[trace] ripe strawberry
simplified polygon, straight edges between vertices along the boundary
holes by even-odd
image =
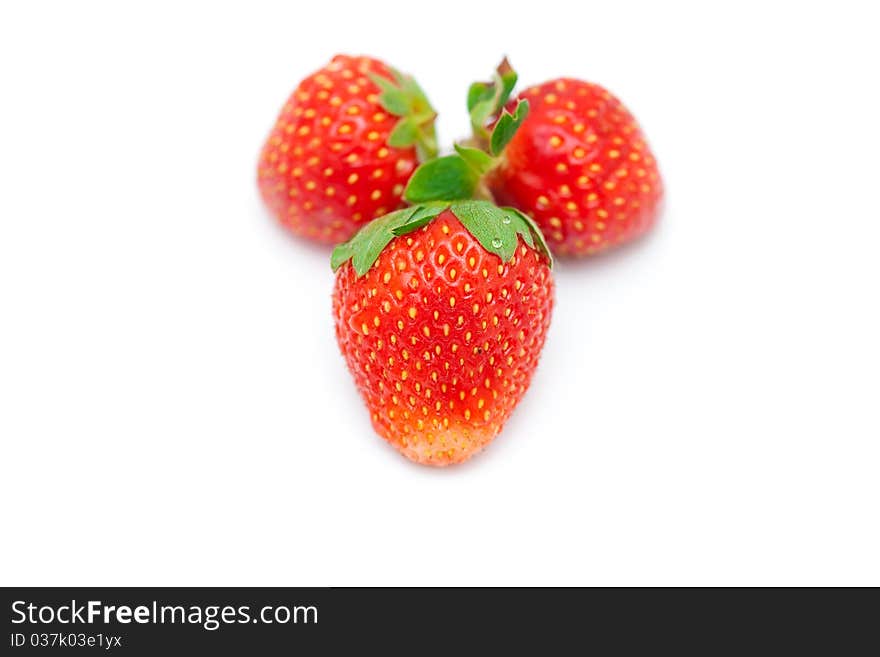
[[[519,97],[530,102],[530,114],[504,150],[501,162],[488,176],[488,186],[498,201],[513,205],[531,215],[543,231],[556,255],[590,255],[631,240],[646,232],[656,220],[662,196],[662,186],[656,162],[635,119],[617,98],[598,85],[564,77],[525,90]]]
[[[261,153],[258,168],[258,185],[264,201],[278,220],[296,234],[324,242],[335,243],[349,238],[364,223],[401,206],[401,195],[418,159],[426,159],[436,152],[433,123],[435,114],[424,94],[412,78],[404,76],[374,58],[337,55],[327,66],[303,80],[285,104]]]
[[[662,185],[655,160],[636,121],[619,100],[598,85],[567,78],[554,80],[525,90],[515,101],[506,102],[518,78],[506,60],[502,61],[492,83],[474,83],[468,92],[468,106],[475,135],[471,145],[482,146],[491,157],[470,162],[481,178],[474,188],[499,201],[515,206],[536,220],[555,254],[580,256],[593,254],[638,237],[655,223],[662,196]]]
[[[339,347],[371,414],[374,429],[405,456],[420,463],[440,466],[463,462],[488,444],[495,437],[530,384],[552,315],[553,289],[549,253],[532,221],[514,209],[497,207],[485,201],[432,202],[401,210],[369,224],[350,241],[335,248],[331,262],[336,271],[333,311]]]

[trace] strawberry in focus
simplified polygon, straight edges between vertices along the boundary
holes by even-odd
[[[370,413],[375,430],[406,457],[423,464],[442,466],[465,461],[484,447],[496,436],[528,387],[536,367],[550,321],[553,302],[553,284],[549,256],[540,233],[526,216],[510,208],[499,208],[482,200],[417,205],[376,221],[334,251],[332,265],[337,269],[333,298],[333,310],[338,344]]]
[[[435,155],[434,110],[414,80],[395,71],[376,59],[338,55],[327,66],[303,80],[285,104],[261,152],[258,167],[258,185],[264,202],[280,223],[298,235],[327,243],[336,243],[349,238],[365,223],[402,206],[401,196],[411,174],[421,160]]]

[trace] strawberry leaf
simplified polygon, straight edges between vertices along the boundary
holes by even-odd
[[[410,207],[390,213],[367,224],[348,241],[335,247],[331,255],[331,267],[335,271],[350,259],[358,276],[364,275],[376,260],[381,252],[395,236],[394,229],[406,224],[417,209]]]
[[[537,226],[529,218],[513,208],[500,208],[487,201],[470,200],[453,203],[450,209],[466,228],[488,252],[496,254],[505,262],[509,262],[516,252],[519,237],[523,238],[524,242],[532,248],[536,248],[547,256],[548,262],[552,268],[552,257]]]
[[[479,137],[487,137],[486,125],[492,117],[499,115],[509,98],[517,81],[518,77],[505,56],[493,76],[492,82],[475,82],[468,88],[467,105],[474,133]]]
[[[415,212],[409,218],[406,222],[392,229],[395,236],[405,235],[425,225],[441,213],[449,204],[446,202],[432,202],[417,207]]]
[[[331,267],[335,272],[350,259],[358,277],[365,275],[376,261],[381,253],[394,237],[407,234],[427,224],[449,206],[448,201],[439,203],[430,203],[402,209],[383,216],[367,224],[347,242],[337,245],[331,255]]]
[[[494,91],[491,83],[479,82],[474,82],[469,87],[467,99],[467,108],[470,114],[477,104],[491,99],[494,95]]]
[[[455,144],[454,147],[456,151],[475,172],[480,176],[487,172],[495,164],[495,160],[491,156],[479,149]]]
[[[518,79],[517,73],[511,68],[505,73],[501,74],[502,88],[499,100],[497,106],[497,110],[499,110],[506,105],[515,86]],[[507,61],[506,57],[503,63]]]
[[[551,269],[553,265],[553,257],[551,252],[540,229],[531,217],[524,213],[512,207],[504,207],[501,209],[506,212],[512,223],[516,225],[517,232],[521,236],[528,246],[537,250],[546,256]]]
[[[495,102],[494,97],[487,99],[478,101],[470,111],[470,118],[472,127],[475,133],[482,135],[487,132],[485,127],[493,113]]]
[[[352,258],[354,252],[351,239],[347,242],[336,245],[332,251],[330,260],[331,268],[334,272],[346,262]]]
[[[410,102],[404,89],[396,85],[391,81],[381,76],[374,74],[370,74],[370,78],[381,90],[379,101],[383,108],[390,113],[397,116],[406,116],[409,112]]]
[[[527,100],[519,100],[512,115],[506,110],[503,111],[492,132],[490,139],[490,151],[492,155],[498,156],[513,137],[528,115],[529,108],[529,104]]]
[[[426,161],[437,156],[437,144],[434,124],[436,113],[424,92],[414,79],[394,69],[390,69],[393,80],[372,73],[369,78],[380,88],[379,103],[389,113],[400,118],[388,138],[388,145],[397,148],[415,147],[419,161]]]
[[[413,174],[404,192],[404,199],[411,203],[420,203],[428,201],[466,199],[471,197],[479,180],[479,175],[460,155],[456,154],[430,160],[421,165]]]
[[[506,229],[503,221],[507,216],[505,212],[493,204],[486,201],[468,201],[453,204],[450,209],[465,227],[480,243],[486,250],[499,256],[505,262],[513,257],[516,247],[516,233]]]
[[[401,148],[412,146],[418,139],[419,127],[412,118],[402,118],[395,126],[389,135],[387,142],[390,146]]]

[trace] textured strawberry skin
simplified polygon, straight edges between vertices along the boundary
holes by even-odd
[[[358,279],[350,262],[337,270],[332,309],[340,349],[370,412],[374,429],[405,456],[419,463],[441,466],[462,462],[479,451],[495,437],[530,384],[551,319],[554,283],[545,257],[521,242],[513,259],[505,265],[498,256],[487,252],[448,209],[427,225],[407,235],[394,238],[365,276]]]
[[[557,79],[525,90],[518,97],[530,102],[529,116],[506,148],[502,164],[490,174],[488,183],[498,203],[516,206],[533,217],[556,255],[590,255],[631,240],[645,233],[656,221],[663,192],[657,164],[636,121],[620,101],[600,86],[573,79]]]
[[[389,147],[386,141],[398,118],[381,108],[378,97],[380,90],[368,77],[373,74],[392,79],[384,63],[371,58],[336,55],[327,66],[303,80],[285,104],[262,150],[258,166],[258,185],[263,199],[275,217],[295,234],[326,243],[336,243],[350,238],[363,223],[400,207],[404,187],[417,162],[416,149]]]

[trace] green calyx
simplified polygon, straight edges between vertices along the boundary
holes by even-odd
[[[335,247],[331,256],[331,266],[334,271],[350,260],[358,277],[366,274],[384,249],[395,237],[407,234],[427,224],[448,208],[469,232],[473,235],[485,250],[500,257],[503,262],[508,262],[514,257],[520,237],[530,247],[544,254],[552,268],[552,257],[541,233],[530,217],[512,207],[499,207],[490,202],[481,200],[455,200],[426,202],[393,212],[369,223],[348,241]]]
[[[415,147],[420,163],[437,157],[437,142],[434,124],[436,113],[423,91],[413,78],[394,69],[389,69],[393,77],[393,81],[375,74],[369,76],[381,91],[379,98],[380,103],[387,112],[395,116],[400,117],[389,136],[388,145],[399,148]]]
[[[491,194],[482,182],[487,174],[502,162],[503,151],[527,117],[529,110],[528,100],[519,100],[511,113],[505,107],[518,77],[505,57],[496,72],[492,82],[478,82],[471,85],[468,95],[468,105],[474,136],[467,144],[455,144],[455,153],[424,162],[413,174],[404,192],[404,198],[411,203],[421,203],[430,201],[481,198],[491,200]],[[494,123],[491,132],[487,126]]]
[[[497,68],[491,82],[476,82],[471,85],[468,91],[467,106],[475,137],[484,141],[489,139],[489,135],[486,126],[492,117],[498,116],[507,102],[517,81],[518,77],[505,56]]]
[[[411,203],[418,203],[430,201],[473,198],[480,188],[480,182],[489,171],[499,164],[501,154],[527,116],[529,104],[527,100],[521,100],[512,114],[504,109],[489,137],[489,152],[470,146],[455,144],[455,154],[449,155],[426,161],[413,173],[404,192],[404,198]]]

